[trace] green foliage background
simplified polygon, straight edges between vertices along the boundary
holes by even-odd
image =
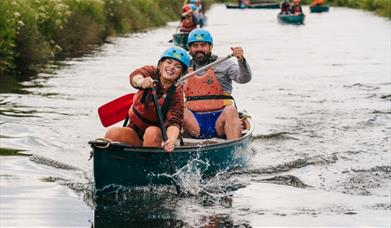
[[[139,31],[147,28],[165,25],[169,20],[178,20],[183,2],[175,0],[0,0],[0,82],[4,83],[10,77],[15,77],[36,72],[45,64],[54,59],[79,56],[86,53],[96,46],[104,42],[109,37]]]

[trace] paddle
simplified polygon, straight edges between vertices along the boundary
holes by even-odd
[[[158,116],[160,128],[161,130],[163,141],[166,142],[168,138],[166,129],[164,125],[164,122],[162,113],[161,109],[159,105],[155,86],[152,86],[151,91],[152,97],[153,95],[153,100],[156,111],[157,116]],[[174,161],[174,159],[171,152],[168,152],[168,154],[171,170],[172,174],[175,174],[177,171]],[[180,188],[176,181],[175,180],[173,181],[177,191],[177,194],[180,194],[181,192]],[[156,83],[158,81],[155,81],[155,85]]]
[[[132,94],[127,94],[118,98],[99,107],[98,112],[101,121],[103,126],[106,127],[110,126],[126,118],[127,115],[130,107],[133,101],[134,93],[130,93]]]
[[[176,84],[175,85],[177,86],[182,83],[189,78],[194,76],[202,71],[206,70],[211,67],[216,65],[224,61],[225,61],[233,56],[233,54],[230,54],[226,56],[219,59],[196,70],[189,73],[177,80]]]
[[[101,106],[98,110],[98,113],[103,126],[106,127],[110,126],[126,118],[128,114],[128,111],[133,101],[133,95],[135,94],[131,93],[118,98]],[[213,62],[200,68],[195,71],[189,73],[182,77],[176,82],[176,86],[183,82],[187,79],[197,74],[198,73],[218,64],[232,57],[234,55],[230,54]]]

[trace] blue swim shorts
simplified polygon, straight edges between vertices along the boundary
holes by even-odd
[[[198,138],[202,139],[206,139],[216,137],[217,133],[215,128],[216,122],[223,110],[217,110],[219,111],[207,112],[195,112],[191,111],[196,119],[200,128],[200,134]]]

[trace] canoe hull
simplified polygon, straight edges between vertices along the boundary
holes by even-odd
[[[188,36],[189,33],[177,33],[173,35],[173,43],[176,47],[177,46],[184,48],[184,49],[188,50],[187,44]]]
[[[312,6],[308,7],[310,8],[310,12],[312,13],[315,13],[328,12],[330,7],[329,4],[326,4],[322,5]]]
[[[305,15],[304,14],[298,15],[290,15],[292,14],[287,15],[283,15],[279,14],[280,15],[277,15],[278,20],[280,23],[295,24],[304,24]]]
[[[170,165],[167,152],[159,148],[147,147],[134,147],[119,143],[112,143],[104,145],[102,142],[96,141],[89,142],[93,150],[93,170],[96,190],[100,190],[112,186],[124,186],[128,187],[137,186],[143,186],[151,184],[167,185],[172,184],[172,180],[170,176]],[[251,140],[251,132],[249,131],[239,139],[227,141],[210,145],[184,146],[176,148],[172,153],[177,168],[179,169],[195,161],[203,176],[207,176],[236,167],[244,166],[247,162],[249,158],[247,151],[248,144]]]
[[[277,3],[253,3],[255,4],[247,5],[241,5],[243,6],[236,4],[226,4],[226,8],[229,9],[276,9],[280,8],[279,4]]]

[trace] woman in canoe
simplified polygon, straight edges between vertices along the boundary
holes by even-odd
[[[186,50],[179,47],[172,47],[165,50],[158,62],[157,66],[145,66],[135,70],[129,76],[131,86],[138,90],[133,99],[133,103],[128,113],[130,122],[127,127],[113,127],[108,130],[105,135],[107,139],[135,146],[162,147],[167,151],[172,151],[181,129],[183,122],[184,98],[182,86],[176,88],[175,83],[179,77],[186,73],[190,62],[190,57]],[[157,115],[153,100],[151,89],[155,85],[159,104],[161,107],[164,120],[164,124],[167,131],[167,141],[162,143],[162,136]]]

